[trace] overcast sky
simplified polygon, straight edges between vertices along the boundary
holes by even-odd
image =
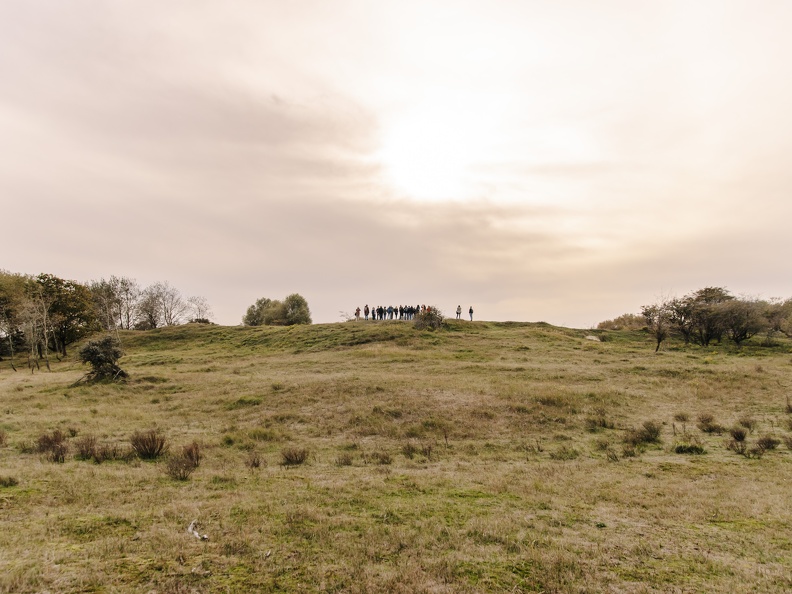
[[[188,295],[206,296],[220,324],[236,324],[254,300],[298,292],[308,299],[315,322],[333,322],[359,305],[434,303],[446,312],[473,304],[478,319],[536,321],[586,328],[667,295],[680,295],[705,286],[724,286],[739,295],[792,297],[792,166],[792,1],[491,0],[487,1],[220,0],[1,0],[0,7],[0,269],[86,281],[114,275],[134,277],[142,285],[165,279]]]

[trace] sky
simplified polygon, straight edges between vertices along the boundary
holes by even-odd
[[[0,4],[0,268],[18,273],[47,273],[82,282],[114,275],[135,278],[142,286],[166,280],[186,295],[205,296],[219,324],[237,325],[248,306],[261,297],[280,299],[296,291],[307,299],[315,322],[336,322],[363,305],[431,303],[447,313],[473,305],[477,319],[535,321],[585,329],[663,298],[710,286],[724,286],[737,296],[792,297],[792,166],[792,76],[792,3],[786,1],[500,0],[333,0],[215,0],[3,0]]]

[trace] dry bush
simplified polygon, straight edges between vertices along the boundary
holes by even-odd
[[[58,447],[66,441],[66,437],[64,433],[58,429],[57,429],[50,433],[43,433],[36,441],[36,451],[39,453],[47,453]]]
[[[645,421],[640,429],[632,429],[628,430],[624,437],[624,442],[635,447],[646,444],[655,443],[660,443],[661,426],[660,424],[652,421]]]
[[[258,469],[262,464],[262,460],[259,454],[254,450],[250,450],[245,461],[246,466],[251,469]]]
[[[0,447],[5,447],[7,444],[7,434],[4,430],[0,429]]]
[[[757,439],[756,446],[766,451],[776,449],[780,445],[781,441],[769,435],[765,435]]]
[[[193,464],[196,469],[199,466],[201,458],[200,446],[195,440],[193,442],[183,447],[182,452],[182,456]]]
[[[75,446],[76,450],[75,457],[79,460],[88,460],[96,458],[97,452],[97,439],[94,435],[85,435],[75,441]]]
[[[746,441],[741,441],[731,440],[727,445],[727,449],[728,449],[738,454],[742,455],[746,455],[748,449]]]
[[[734,441],[739,442],[745,442],[747,435],[747,430],[745,427],[737,426],[729,430],[729,433]]]
[[[418,330],[436,330],[441,328],[444,323],[444,317],[441,311],[432,305],[431,310],[427,309],[428,311],[416,313],[414,320],[414,328]]]
[[[51,462],[56,463],[64,463],[68,454],[69,448],[68,443],[64,441],[53,445],[46,453],[46,459]]]
[[[409,459],[413,459],[418,452],[418,448],[412,443],[408,443],[402,446],[402,453],[405,457]]]
[[[792,401],[791,403],[789,397],[787,397],[786,400],[785,412],[791,414],[792,414]]]
[[[174,479],[183,481],[187,480],[192,473],[196,468],[192,460],[184,456],[184,453],[179,453],[181,454],[169,456],[167,462],[166,471],[169,476]]]
[[[698,421],[697,426],[700,431],[707,433],[721,434],[726,430],[723,426],[715,422],[712,414],[707,413],[703,413],[698,416]]]
[[[309,450],[302,448],[284,448],[281,452],[281,464],[284,466],[294,466],[303,464],[307,459],[309,455]]]
[[[427,460],[431,460],[431,456],[433,451],[433,447],[432,444],[425,444],[425,445],[421,447],[421,453]]]
[[[756,426],[756,420],[748,416],[743,416],[738,419],[738,424],[743,427],[747,429],[748,431],[752,432]]]
[[[155,429],[153,429],[143,432],[135,431],[130,438],[132,448],[139,458],[147,460],[155,459],[167,452],[167,439],[162,433]]]

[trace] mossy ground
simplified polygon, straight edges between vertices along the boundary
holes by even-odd
[[[0,427],[7,439],[0,451],[0,475],[17,481],[0,489],[0,592],[230,591],[347,592],[780,592],[792,590],[792,454],[783,446],[750,459],[727,449],[728,436],[698,431],[696,417],[707,412],[727,428],[747,415],[757,422],[747,441],[754,443],[760,435],[792,436],[787,398],[792,396],[792,345],[698,348],[675,344],[655,355],[650,337],[640,333],[603,332],[605,343],[585,339],[591,332],[534,324],[453,322],[438,332],[416,332],[409,323],[350,323],[282,328],[232,328],[192,325],[121,335],[129,381],[120,384],[72,385],[86,371],[72,358],[53,365],[53,372],[12,372],[5,362],[0,369]],[[170,479],[162,462],[115,461],[98,464],[69,457],[61,465],[29,451],[41,433],[61,429],[73,442],[86,434],[127,449],[132,432],[157,427],[166,434],[173,450],[197,440],[204,455],[199,467],[186,482]],[[623,436],[649,420],[661,424],[661,442],[624,449]],[[281,466],[281,451],[288,447],[309,449],[310,455],[302,466]],[[695,439],[705,454],[676,454],[674,445]],[[194,518],[209,539],[201,542],[185,530]]]

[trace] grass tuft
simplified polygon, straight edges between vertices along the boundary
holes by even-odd
[[[155,429],[142,432],[136,431],[130,438],[130,442],[133,450],[141,459],[148,460],[155,459],[167,452],[167,438],[159,431]]]
[[[294,466],[303,464],[307,459],[309,455],[309,450],[304,448],[295,448],[292,447],[288,448],[284,448],[281,452],[281,464],[284,466]]]

